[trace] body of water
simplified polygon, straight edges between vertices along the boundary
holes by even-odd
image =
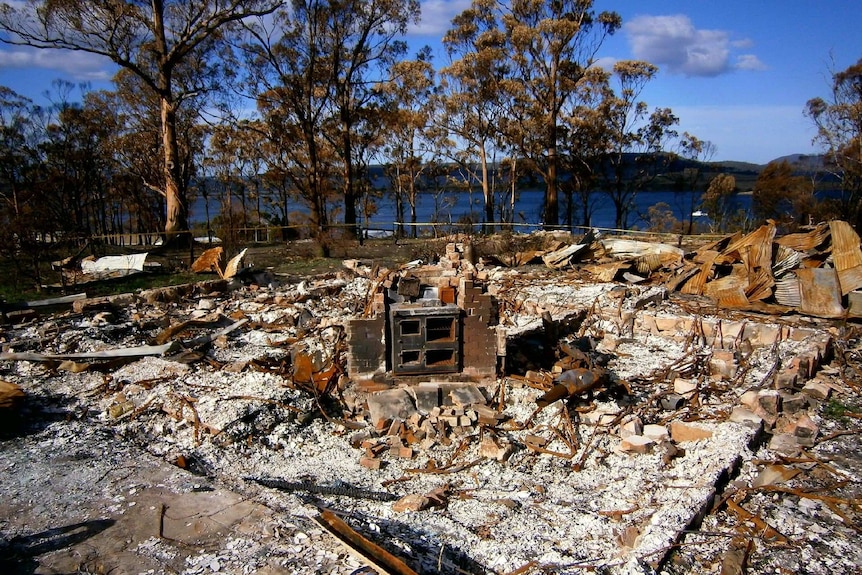
[[[434,222],[445,224],[455,224],[469,221],[480,225],[484,219],[484,207],[481,193],[451,192],[438,195],[428,193],[418,194],[416,222],[423,224]],[[641,191],[636,196],[633,209],[629,215],[628,226],[644,229],[649,225],[643,218],[650,207],[662,202],[668,205],[675,218],[681,221],[688,219],[690,211],[698,210],[700,193],[696,194],[692,207],[692,193],[678,193],[670,191]],[[542,226],[544,191],[539,189],[526,189],[519,192],[515,203],[514,216],[515,231],[530,232]],[[397,220],[395,204],[390,195],[375,199],[377,210],[369,219],[365,227],[375,230],[392,231]],[[615,223],[615,209],[609,197],[605,193],[597,192],[593,194],[590,227],[613,228]],[[203,198],[197,198],[190,207],[190,221],[194,223],[206,223],[206,208]],[[733,210],[751,208],[751,195],[736,195]],[[218,199],[209,198],[209,212],[211,220],[220,212]],[[308,209],[296,201],[291,207],[291,212],[308,213]],[[566,207],[565,198],[561,197],[559,210],[561,222],[565,219]],[[409,205],[405,204],[404,223],[410,223]],[[707,216],[696,216],[696,221],[708,222]],[[574,220],[577,226],[580,212],[576,209]]]

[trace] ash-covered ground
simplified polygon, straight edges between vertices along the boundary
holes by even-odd
[[[486,280],[517,353],[507,356],[506,371],[492,381],[467,381],[500,416],[493,425],[465,421],[408,446],[369,419],[366,399],[377,389],[355,383],[345,371],[344,323],[367,308],[375,279],[347,273],[286,284],[274,280],[216,289],[211,285],[167,297],[132,296],[117,304],[39,317],[3,330],[5,353],[57,354],[47,361],[4,359],[0,378],[20,386],[27,394],[21,427],[0,442],[0,556],[7,573],[371,573],[383,569],[332,537],[315,519],[327,509],[418,573],[784,573],[856,573],[862,561],[857,539],[860,526],[859,351],[853,328],[791,318],[833,339],[834,352],[810,379],[822,386],[775,413],[760,413],[772,391],[776,367],[811,349],[812,342],[787,338],[767,347],[735,342],[740,364],[729,378],[710,369],[714,347],[684,332],[670,337],[632,328],[639,313],[687,316],[691,305],[645,287],[582,282],[576,274],[490,269]],[[561,341],[580,346],[610,374],[608,385],[537,410],[537,399],[545,392],[528,377],[534,342],[542,336],[542,311],[562,325],[573,315],[579,324],[559,332]],[[87,358],[92,352],[135,348],[158,340],[182,343],[165,354],[131,358]],[[298,356],[310,360],[312,377],[307,386],[297,381]],[[243,320],[244,324],[205,343],[200,338]],[[812,437],[798,430],[803,414],[817,429]],[[265,478],[281,480],[280,489],[260,484]],[[314,374],[324,374],[331,386],[319,386]],[[404,502],[407,495],[422,503],[415,510]],[[769,318],[749,317],[741,322],[770,323]],[[194,320],[168,337],[167,328]]]

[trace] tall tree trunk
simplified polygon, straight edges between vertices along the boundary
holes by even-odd
[[[490,184],[490,178],[486,153],[484,146],[480,146],[480,156],[482,177],[481,182],[483,194],[485,217],[484,233],[488,234],[492,234],[494,230],[494,204],[493,191]]]
[[[188,209],[180,183],[178,159],[179,155],[177,141],[176,112],[174,104],[168,97],[162,96],[161,101],[161,115],[164,156],[164,174],[166,210],[165,235],[168,243],[174,245],[182,245],[189,241],[188,234],[181,233],[188,230]]]
[[[559,218],[558,203],[557,178],[556,153],[556,146],[554,145],[548,148],[548,164],[546,184],[545,204],[544,215],[544,226],[554,228],[558,225]]]
[[[396,165],[396,184],[394,190],[394,194],[396,213],[396,219],[398,223],[396,234],[396,238],[404,237],[404,228],[403,224],[404,220],[403,191],[401,180],[400,166]]]
[[[555,114],[556,114],[556,94],[553,94],[548,121],[547,162],[548,160],[546,183],[545,205],[544,214],[544,226],[552,228],[556,228],[559,223],[558,194],[557,183],[557,126]]]
[[[173,99],[172,82],[172,65],[168,60],[168,51],[164,17],[165,6],[163,0],[152,0],[153,29],[155,40],[155,51],[159,58],[157,84],[160,102],[161,123],[164,160],[163,172],[164,178],[164,190],[166,206],[165,235],[166,244],[180,246],[191,243],[190,234],[184,234],[188,229],[188,209],[180,182],[180,170],[177,131],[176,105]]]
[[[342,138],[342,142],[344,158],[344,189],[343,194],[345,206],[344,222],[345,226],[344,232],[349,239],[353,239],[357,237],[357,212],[356,207],[357,201],[357,197],[355,189],[355,178],[353,160],[352,140],[351,135],[352,125],[348,114],[342,113],[342,117],[344,133]]]

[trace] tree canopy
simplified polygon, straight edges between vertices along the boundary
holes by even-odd
[[[842,212],[858,229],[862,228],[862,166],[862,59],[842,71],[832,73],[831,95],[826,99],[817,97],[807,101],[806,112],[817,128],[816,142],[822,145],[825,151],[827,167],[831,169],[840,180],[843,193],[842,198]]]
[[[719,229],[730,221],[729,198],[737,190],[733,180],[705,178],[715,147],[691,134],[677,132],[679,119],[672,109],[642,101],[641,95],[660,70],[650,62],[620,60],[600,67],[599,50],[623,23],[616,12],[598,12],[595,1],[475,0],[455,18],[442,38],[446,60],[437,68],[427,48],[408,56],[403,36],[420,15],[417,0],[323,0],[91,1],[45,0],[1,5],[0,41],[39,48],[82,51],[102,56],[116,65],[113,90],[89,91],[81,103],[41,107],[0,86],[0,111],[3,115],[0,161],[0,198],[6,227],[91,235],[161,229],[169,239],[189,236],[189,204],[197,193],[208,205],[217,188],[221,213],[207,215],[207,227],[217,219],[237,226],[305,224],[326,252],[333,234],[353,236],[381,193],[393,195],[399,221],[414,220],[421,192],[433,192],[438,205],[441,189],[481,192],[480,207],[464,225],[482,225],[487,232],[514,221],[517,194],[526,181],[544,192],[541,220],[546,227],[588,225],[599,201],[612,204],[617,228],[627,228],[633,221],[637,196],[655,180],[680,193],[691,231],[699,196]],[[860,223],[862,60],[833,76],[830,97],[810,99],[806,108],[842,186],[845,211]],[[794,226],[819,215],[810,178],[801,178],[790,166],[777,165],[766,168],[752,194],[756,217],[780,219],[795,210]],[[36,212],[74,205],[73,215],[62,220]],[[652,219],[665,222],[667,208]]]
[[[94,0],[85,2],[74,0],[47,0],[39,2],[30,0],[20,7],[4,3],[0,9],[0,31],[5,32],[4,42],[41,48],[81,51],[103,56],[135,76],[157,97],[160,107],[163,165],[159,181],[146,183],[164,195],[166,202],[165,230],[169,240],[181,240],[177,233],[188,230],[188,205],[181,183],[177,128],[177,110],[190,97],[218,85],[221,44],[231,25],[248,18],[273,13],[282,3],[275,0],[210,0],[193,2],[163,0],[141,1]]]

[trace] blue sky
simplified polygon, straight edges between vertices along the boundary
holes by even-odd
[[[842,70],[862,57],[862,3],[858,0],[628,0],[596,0],[596,10],[614,10],[622,16],[624,28],[606,42],[599,54],[603,62],[627,59],[644,59],[660,67],[658,75],[641,94],[650,107],[670,107],[680,119],[680,132],[687,131],[716,145],[714,160],[737,160],[761,163],[792,153],[817,153],[811,142],[815,130],[803,114],[805,103],[811,97],[828,96],[830,70]],[[93,88],[104,88],[112,70],[104,60],[82,53],[30,50],[0,44],[0,84],[40,102],[54,79],[91,83]],[[411,29],[409,41],[414,46],[428,44],[438,52],[437,64],[445,64],[439,41],[454,16],[469,5],[469,0],[422,0],[423,22]]]

